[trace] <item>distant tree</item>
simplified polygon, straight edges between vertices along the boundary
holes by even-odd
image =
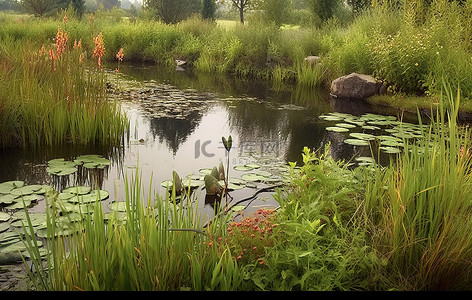
[[[18,2],[15,0],[0,0],[0,10],[8,10],[15,11],[19,9]]]
[[[99,7],[101,5],[106,10],[110,10],[114,7],[120,7],[121,1],[119,0],[99,0],[98,3]]]
[[[20,4],[28,11],[32,12],[35,15],[41,17],[46,13],[50,11],[54,8],[55,8],[56,0],[20,0]]]
[[[240,22],[244,25],[244,14],[248,9],[256,7],[259,2],[265,0],[218,0],[218,2],[223,3],[228,3],[232,4],[233,7],[238,10],[240,18]]]
[[[216,7],[215,0],[202,0],[202,8],[201,12],[202,16],[203,19],[207,19],[214,20],[215,18]]]
[[[351,8],[354,13],[357,14],[363,11],[371,6],[372,2],[371,0],[347,0],[347,3]]]
[[[201,4],[200,0],[144,0],[144,8],[155,12],[157,17],[166,23],[176,23],[181,21],[187,18],[191,15],[200,11]]]
[[[266,21],[275,23],[275,25],[280,26],[283,22],[287,22],[291,11],[293,7],[292,0],[266,0],[259,2],[258,8],[262,11],[263,17]]]
[[[325,21],[333,17],[335,12],[342,3],[342,0],[306,0],[308,8],[312,13],[318,16],[321,20],[321,21]]]
[[[73,10],[75,14],[80,19],[85,11],[85,0],[58,0],[56,7],[59,9],[65,10],[69,9],[73,9]]]

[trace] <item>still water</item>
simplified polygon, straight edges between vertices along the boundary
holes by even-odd
[[[110,192],[110,198],[106,201],[124,200],[124,178],[134,176],[137,169],[145,191],[151,186],[154,193],[166,193],[160,182],[172,178],[172,171],[176,171],[181,177],[199,177],[201,169],[217,167],[221,161],[226,168],[227,155],[220,138],[232,135],[233,147],[229,153],[230,177],[239,177],[241,172],[234,170],[234,166],[265,161],[274,164],[301,161],[301,152],[304,146],[314,149],[321,148],[330,143],[332,156],[337,159],[350,159],[356,155],[368,154],[369,148],[353,146],[343,143],[345,137],[342,133],[326,131],[327,123],[318,117],[323,114],[336,111],[359,115],[369,112],[385,114],[395,114],[395,112],[357,102],[349,102],[333,99],[327,91],[287,86],[279,88],[266,81],[245,80],[229,76],[217,76],[210,74],[195,74],[190,71],[181,71],[154,66],[124,66],[120,70],[122,74],[110,78],[110,84],[115,90],[113,98],[120,102],[130,122],[130,133],[121,149],[91,149],[76,147],[67,147],[52,149],[23,150],[11,149],[0,152],[0,181],[21,180],[28,184],[47,184],[59,189],[76,185],[93,185]],[[111,165],[103,171],[83,176],[75,174],[59,179],[46,172],[47,161],[57,158],[71,159],[83,154],[100,154],[112,161]],[[264,196],[253,207],[276,205],[269,195]],[[234,200],[247,196],[248,191],[234,191]],[[35,205],[31,211],[44,211],[44,205]]]

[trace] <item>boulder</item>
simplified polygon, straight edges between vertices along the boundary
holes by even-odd
[[[331,87],[331,94],[335,97],[341,98],[364,99],[377,94],[381,93],[382,87],[382,83],[376,80],[376,79],[369,75],[355,73],[351,73],[351,74],[344,76],[338,78],[333,81]]]
[[[304,61],[311,65],[317,64],[320,60],[320,57],[318,56],[308,56],[304,58]]]

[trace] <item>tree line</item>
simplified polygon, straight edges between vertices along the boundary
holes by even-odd
[[[199,15],[204,19],[216,19],[217,9],[232,10],[236,12],[241,23],[245,24],[247,12],[258,12],[262,18],[277,25],[284,23],[290,23],[289,17],[294,10],[304,10],[309,12],[313,18],[317,19],[320,24],[334,17],[338,11],[344,10],[353,15],[358,14],[372,6],[379,5],[387,5],[393,9],[397,9],[407,5],[414,5],[428,7],[433,0],[142,0],[142,8],[155,18],[166,23],[177,23],[188,18],[193,15]],[[72,7],[80,18],[86,10],[86,0],[0,0],[0,10],[18,10],[22,9],[37,16],[41,17],[48,13]],[[121,0],[96,0],[97,6],[105,10],[110,10],[115,7],[121,7]],[[463,4],[466,0],[449,0]],[[122,0],[129,2],[131,0]]]

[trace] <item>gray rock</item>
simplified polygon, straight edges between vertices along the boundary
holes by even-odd
[[[314,64],[312,65],[319,63],[320,59],[320,57],[318,56],[308,56],[304,58],[304,61],[308,63],[309,64]]]
[[[369,97],[380,93],[382,89],[382,83],[381,83],[371,76],[369,75],[355,73],[351,73],[351,74],[344,76],[338,78],[333,81],[331,87],[331,94],[336,97],[341,98],[364,99]]]

